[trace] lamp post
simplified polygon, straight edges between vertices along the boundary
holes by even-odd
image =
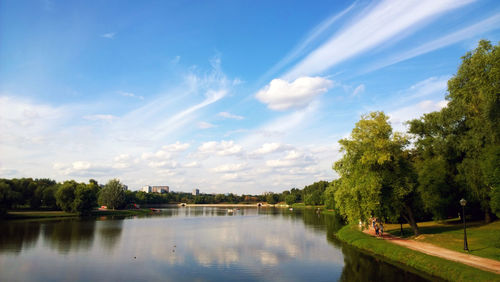
[[[467,202],[466,200],[462,198],[460,201],[460,205],[462,206],[462,213],[464,228],[464,250],[469,251],[467,242],[466,227],[465,217],[465,213],[464,209]]]

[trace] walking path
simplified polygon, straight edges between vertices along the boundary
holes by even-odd
[[[390,234],[385,233],[381,238],[389,241],[395,244],[403,246],[408,248],[414,250],[430,255],[443,258],[449,260],[458,262],[478,268],[483,270],[492,272],[500,275],[500,261],[495,260],[476,256],[465,253],[458,252],[443,248],[437,246],[432,244],[414,241],[415,240],[404,239],[394,236]],[[370,229],[362,231],[363,232],[376,237],[374,229],[370,228]]]

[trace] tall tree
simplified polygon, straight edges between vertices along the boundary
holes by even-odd
[[[75,198],[75,191],[78,184],[73,180],[69,181],[66,181],[60,185],[55,195],[56,199],[57,206],[63,210],[64,211],[69,212],[73,211],[73,202]]]
[[[97,205],[97,195],[95,191],[92,183],[87,184],[81,183],[77,185],[75,191],[75,195],[73,203],[73,211],[81,215],[89,215],[94,207]]]
[[[387,117],[383,112],[374,112],[363,116],[352,131],[350,137],[339,141],[344,156],[334,164],[334,168],[340,176],[341,180],[334,194],[336,206],[340,213],[346,217],[350,222],[367,221],[372,216],[383,217],[394,217],[399,214],[408,221],[415,234],[419,234],[418,228],[413,211],[415,202],[419,200],[416,191],[415,178],[409,158],[409,154],[405,149],[408,143],[406,137],[398,133],[393,133]]]
[[[122,183],[117,179],[112,179],[101,189],[99,193],[98,200],[99,205],[103,205],[107,206],[112,209],[121,208],[125,203],[125,191]]]

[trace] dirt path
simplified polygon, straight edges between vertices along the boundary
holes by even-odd
[[[478,268],[487,271],[494,272],[492,273],[500,274],[500,261],[484,258],[472,255],[465,253],[458,252],[443,248],[437,246],[432,244],[414,241],[415,240],[404,239],[385,233],[382,237],[378,237],[389,241],[395,244],[403,246],[408,248],[414,250],[430,255],[443,258],[449,260],[458,262]],[[364,232],[372,236],[376,236],[374,231],[371,227],[369,230],[364,230]]]

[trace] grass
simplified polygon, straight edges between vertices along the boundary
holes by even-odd
[[[421,235],[413,237],[413,233],[407,224],[403,226],[403,236],[414,240],[433,244],[441,247],[460,252],[463,252],[464,242],[463,223],[456,219],[439,222],[426,222],[418,223]],[[467,227],[467,237],[469,252],[470,254],[500,261],[500,221],[497,221],[487,224],[480,222],[471,222]],[[400,236],[400,226],[392,224],[385,224],[385,230],[394,235]]]
[[[55,218],[80,217],[75,213],[70,213],[62,211],[49,211],[31,210],[26,211],[9,211],[5,219],[32,219]],[[93,210],[90,216],[126,216],[143,215],[152,214],[151,210],[147,209],[137,209],[133,210]]]
[[[428,255],[399,246],[385,240],[367,235],[360,231],[356,225],[346,225],[336,235],[340,240],[345,242],[358,248],[379,256],[382,256],[394,262],[400,263],[426,273],[429,275],[452,281],[500,281],[500,276],[490,272],[480,270],[470,266]]]

